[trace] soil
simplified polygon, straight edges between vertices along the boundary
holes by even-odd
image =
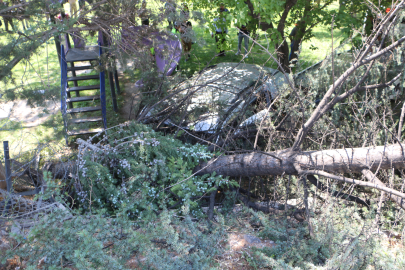
[[[125,97],[124,99],[124,103],[119,110],[119,111],[121,115],[126,121],[129,120],[133,120],[135,116],[136,110],[137,112],[137,107],[136,105],[140,102],[141,98],[141,96],[139,90],[135,85],[135,83],[124,83],[124,87],[121,87],[124,89],[121,94]]]

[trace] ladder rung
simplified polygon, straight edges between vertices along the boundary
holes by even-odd
[[[96,122],[101,121],[104,119],[100,116],[96,117],[81,118],[71,119],[69,122],[69,123],[76,124],[91,122]]]
[[[92,96],[86,96],[76,97],[68,98],[67,97],[66,102],[75,102],[90,101],[100,99],[100,96],[98,95],[94,95]]]
[[[104,130],[103,128],[99,128],[97,129],[85,129],[69,131],[67,133],[68,136],[83,135],[88,134],[92,134],[100,132]]]
[[[101,106],[96,106],[92,107],[82,107],[69,109],[65,112],[70,113],[77,113],[86,112],[97,111],[101,110]]]
[[[86,80],[95,79],[99,79],[99,75],[88,75],[90,76],[85,76],[71,77],[67,78],[67,81],[73,81]]]
[[[100,84],[98,84],[96,85],[80,86],[67,88],[66,92],[78,91],[89,90],[98,89],[100,88]]]
[[[85,65],[87,66],[68,67],[67,70],[68,71],[73,71],[84,70],[93,69],[93,66],[89,65]]]

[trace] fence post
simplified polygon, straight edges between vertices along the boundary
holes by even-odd
[[[4,150],[5,162],[6,178],[7,188],[7,192],[11,192],[12,191],[11,174],[10,162],[9,155],[9,148],[8,141],[3,141]]]

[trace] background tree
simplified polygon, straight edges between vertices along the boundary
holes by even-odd
[[[298,41],[292,50],[297,51],[299,46],[302,41],[309,40],[313,36],[312,31],[315,26],[320,24],[326,26],[330,25],[333,19],[335,27],[343,30],[348,38],[352,35],[354,29],[360,30],[364,23],[364,19],[366,15],[371,15],[370,7],[372,7],[373,14],[379,14],[379,18],[385,11],[386,7],[391,6],[391,1],[380,1],[376,0],[365,2],[356,0],[354,1],[341,1],[338,10],[330,8],[336,3],[333,0],[323,1],[289,0],[283,1],[272,0],[260,1],[254,1],[250,0],[244,1],[192,1],[195,8],[199,8],[207,10],[205,14],[207,18],[214,17],[212,10],[221,3],[224,3],[226,7],[230,9],[235,25],[247,24],[254,34],[257,28],[266,31],[274,42],[277,55],[277,59],[281,65],[280,68],[289,71],[289,63],[288,58],[289,52],[288,37],[290,33],[285,31],[298,22],[301,22],[298,28],[297,36],[294,38]],[[229,27],[231,23],[229,19],[228,23]]]
[[[124,30],[134,25],[138,16],[138,11],[141,7],[141,1],[137,0],[125,1],[115,1],[85,2],[88,4],[82,6],[77,15],[73,18],[64,18],[65,11],[62,4],[58,1],[36,0],[21,4],[10,5],[6,7],[1,6],[0,15],[14,20],[25,19],[31,27],[24,29],[15,28],[15,30],[1,33],[2,37],[6,38],[0,49],[0,79],[6,83],[13,82],[12,69],[23,59],[29,60],[35,53],[39,47],[51,38],[55,37],[57,39],[66,34],[74,36],[74,33],[85,33],[85,36],[93,35],[100,30],[104,35],[108,37],[110,44],[110,52],[115,51],[120,57],[124,56],[123,52],[135,53],[142,50],[143,44],[140,42],[136,42],[129,46],[122,43],[121,35]],[[143,35],[147,35],[151,32],[156,31],[156,22],[160,21],[159,16],[162,17],[163,13],[155,11],[153,15],[155,24],[146,31]],[[16,12],[23,7],[23,14]],[[55,18],[58,14],[62,14],[61,19]],[[137,68],[143,65],[136,65]]]

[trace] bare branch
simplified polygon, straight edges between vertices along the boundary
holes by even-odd
[[[362,173],[367,179],[369,181],[374,184],[376,184],[379,186],[386,187],[386,185],[378,179],[376,175],[369,170],[368,169],[364,169],[363,168]],[[405,201],[403,198],[405,197],[398,196],[391,194],[390,193],[389,199],[397,204],[403,209],[405,209]]]
[[[27,2],[25,3],[19,4],[8,7],[4,9],[0,9],[0,14],[6,13],[14,9],[16,9],[22,7],[27,6],[31,3]]]
[[[405,36],[400,39],[384,49],[378,52],[363,60],[355,62],[352,66],[343,73],[328,90],[319,104],[305,124],[301,128],[296,137],[293,147],[293,149],[298,149],[301,144],[309,131],[318,120],[331,108],[338,102],[338,99],[333,99],[331,102],[330,100],[335,91],[338,91],[339,89],[348,78],[355,71],[362,66],[380,57],[394,48],[398,46],[405,41]],[[345,98],[360,90],[354,88],[347,92],[341,95],[341,96]]]
[[[398,197],[405,198],[405,194],[395,190],[387,187],[385,185],[377,184],[374,180],[374,183],[366,182],[358,180],[356,180],[352,178],[348,178],[335,175],[323,171],[317,170],[305,170],[299,169],[299,165],[295,164],[296,169],[299,170],[300,175],[301,174],[313,174],[322,176],[339,181],[361,186],[366,187],[374,188],[388,193]]]

